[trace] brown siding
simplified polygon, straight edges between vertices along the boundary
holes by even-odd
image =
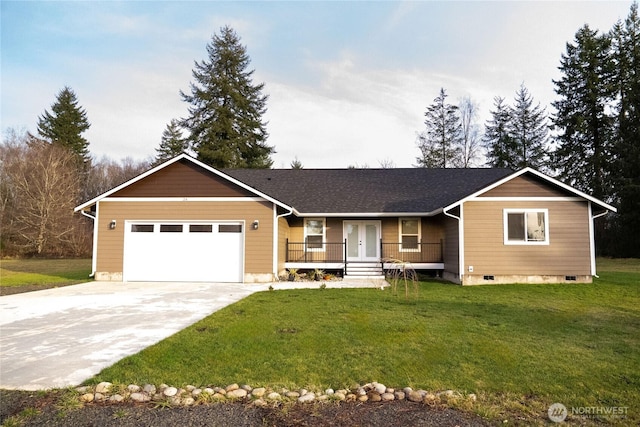
[[[590,275],[590,252],[588,207],[586,202],[531,202],[469,202],[464,205],[465,239],[465,271],[470,265],[474,267],[473,275]],[[503,209],[517,208],[548,209],[549,215],[548,231],[549,235],[549,245],[504,245]]]
[[[456,276],[459,274],[459,221],[456,219],[443,215],[442,215],[441,220],[444,225],[444,231],[445,235],[444,242],[444,270],[449,273]],[[454,212],[449,212],[454,215],[459,216],[459,212],[457,208]]]
[[[545,181],[539,180],[532,176],[521,175],[481,195],[480,197],[557,197],[576,196]]]
[[[184,160],[172,164],[130,185],[111,195],[110,197],[246,197],[255,196],[255,194],[220,177],[188,161]]]
[[[123,272],[124,224],[126,220],[232,220],[245,221],[245,274],[257,274],[272,273],[273,265],[273,246],[272,242],[273,228],[273,205],[268,202],[253,202],[249,201],[235,202],[131,202],[101,201],[98,205],[98,239],[97,272]],[[117,224],[115,231],[108,228],[110,220],[116,220]],[[257,219],[260,225],[258,230],[252,230],[251,223]]]
[[[279,217],[278,220],[278,273],[284,271],[286,259],[286,242],[290,235],[290,227],[285,217]]]

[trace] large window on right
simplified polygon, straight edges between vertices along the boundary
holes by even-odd
[[[504,244],[509,245],[549,245],[548,220],[548,209],[504,209],[503,213],[504,217]]]

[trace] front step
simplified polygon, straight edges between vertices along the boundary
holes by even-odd
[[[346,277],[351,277],[374,278],[384,277],[383,269],[381,263],[348,263],[346,266]]]

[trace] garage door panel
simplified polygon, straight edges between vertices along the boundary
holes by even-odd
[[[126,281],[189,281],[222,282],[242,282],[244,259],[244,225],[239,222],[209,223],[136,223],[129,225],[125,238],[124,265],[124,276]],[[153,231],[149,230],[149,225],[153,225]]]

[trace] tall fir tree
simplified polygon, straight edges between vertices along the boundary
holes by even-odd
[[[181,128],[180,128],[178,120],[172,119],[163,132],[160,145],[156,150],[157,154],[153,165],[157,165],[187,151],[189,146],[188,141],[183,137]]]
[[[275,149],[265,143],[268,136],[262,116],[266,111],[266,103],[268,96],[261,94],[265,83],[253,84],[252,77],[254,70],[247,71],[250,61],[245,47],[240,43],[240,39],[233,29],[225,25],[220,31],[219,35],[215,34],[207,47],[208,59],[196,64],[192,74],[195,81],[190,84],[190,94],[181,91],[182,100],[190,104],[189,116],[181,121],[180,125],[189,132],[188,139],[199,160],[216,168],[269,168],[273,162],[270,157]]]
[[[79,107],[77,97],[73,90],[66,85],[57,95],[56,101],[51,107],[52,114],[45,110],[44,114],[38,118],[37,128],[40,135],[46,140],[52,143],[58,144],[69,149],[79,157],[86,166],[90,160],[89,148],[88,150],[89,143],[82,135],[90,126],[86,112],[83,108]]]
[[[554,81],[556,93],[560,98],[552,103],[556,111],[552,119],[553,124],[558,132],[556,139],[558,145],[554,154],[555,164],[561,178],[577,188],[603,200],[610,200],[612,189],[610,165],[613,133],[613,121],[608,109],[615,97],[613,82],[613,63],[609,54],[610,40],[606,35],[598,35],[597,30],[592,30],[585,24],[576,34],[574,43],[566,43],[566,54],[562,55],[560,69],[562,76],[558,81]]]
[[[539,103],[533,107],[533,98],[523,83],[516,93],[514,101],[514,105],[510,110],[511,119],[508,133],[513,140],[513,148],[511,164],[513,168],[518,169],[529,167],[540,170],[547,170],[549,152],[548,141],[548,125],[545,109],[541,107]]]
[[[418,167],[433,168],[443,168],[460,166],[461,161],[460,138],[461,126],[460,119],[458,115],[458,106],[446,103],[446,91],[442,87],[439,94],[424,114],[426,118],[424,122],[426,129],[418,137],[418,147],[422,155],[416,158]]]
[[[490,111],[491,117],[485,124],[485,130],[483,138],[484,146],[486,150],[487,165],[491,167],[516,169],[514,138],[509,134],[511,119],[511,110],[509,106],[504,103],[504,98],[498,96],[494,98],[494,110]]]
[[[618,231],[616,238],[617,249],[614,253],[619,256],[628,257],[640,257],[640,243],[637,238],[640,234],[640,74],[640,17],[638,13],[638,3],[634,2],[624,23],[618,22],[611,32],[613,57],[616,73],[615,89],[618,102],[616,113],[617,123],[615,140],[613,150],[615,162],[614,173],[615,199],[619,206]]]

